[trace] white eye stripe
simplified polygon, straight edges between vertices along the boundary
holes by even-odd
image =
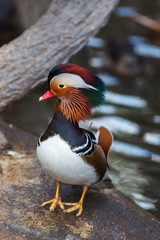
[[[62,73],[58,75],[57,75],[51,79],[50,85],[52,81],[55,81],[60,84],[57,85],[64,85],[65,87],[69,86],[67,87],[83,88],[88,88],[96,90],[99,90],[94,87],[86,83],[85,82],[81,77],[75,74],[67,73]]]

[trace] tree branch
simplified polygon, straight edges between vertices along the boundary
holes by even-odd
[[[19,37],[8,44],[4,45],[0,50],[0,91],[1,95],[0,110],[5,109],[8,105],[24,96],[28,91],[46,79],[47,71],[54,65],[64,62],[83,47],[91,36],[95,35],[97,32],[106,22],[110,13],[117,1],[118,0],[94,0],[90,1],[86,0],[54,0],[51,4],[49,10],[38,20],[36,24],[31,27],[27,30]]]

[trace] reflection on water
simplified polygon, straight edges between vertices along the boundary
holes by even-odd
[[[146,141],[147,143],[155,145],[160,146],[160,134],[156,133],[145,133],[143,138],[145,143]]]
[[[109,114],[107,115],[111,114],[115,114],[117,111],[115,106],[111,105],[104,105],[100,107],[98,107],[92,110],[92,113],[95,114],[104,114],[102,115],[106,114],[105,115]]]
[[[142,56],[157,58],[160,58],[160,47],[154,46],[150,44],[143,43],[139,43],[141,44],[138,44],[135,48],[136,53]]]
[[[102,56],[99,56],[91,58],[89,62],[90,63],[90,67],[91,66],[94,68],[102,68],[104,65],[104,60]]]
[[[115,14],[120,17],[129,17],[133,16],[137,13],[137,9],[135,7],[121,6],[122,7],[117,7],[115,10]]]
[[[93,37],[95,38],[91,38],[88,42],[87,45],[88,47],[97,48],[103,48],[105,45],[105,40],[102,39],[97,37]]]
[[[160,155],[156,154],[153,154],[151,160],[156,162],[160,163]]]
[[[104,83],[105,83],[106,86],[115,86],[116,84],[116,86],[120,84],[120,80],[116,77],[105,72],[104,73],[100,73],[96,75],[101,78],[102,78]]]
[[[106,95],[106,99],[109,103],[116,104],[129,107],[134,108],[143,108],[147,106],[147,101],[138,96],[134,96],[121,94],[115,93],[116,92],[107,91]]]
[[[152,154],[151,153],[151,152],[145,149],[143,149],[143,148],[132,144],[121,142],[115,140],[113,146],[112,145],[112,150],[122,155],[126,155],[127,157],[131,157],[136,158],[136,157],[140,158],[138,157],[145,158],[150,158]]]
[[[160,115],[157,115],[153,116],[153,122],[156,123],[160,123]]]
[[[146,197],[143,195],[139,193],[132,193],[132,195],[135,200],[135,202],[143,208],[147,210],[148,210],[152,209],[157,210],[156,205],[155,207],[155,203],[158,201],[147,197]]]
[[[112,133],[116,133],[128,135],[135,134],[139,134],[140,128],[139,130],[139,126],[135,123],[128,120],[124,118],[116,116],[107,116],[102,117],[92,118],[91,121],[87,121],[87,127],[89,127],[92,121],[93,123],[92,128],[97,130],[100,126],[107,126]],[[99,114],[101,112],[100,110]],[[86,124],[85,125],[86,127]]]
[[[160,47],[150,44],[148,39],[144,37],[135,36],[132,36],[128,37],[128,39],[131,44],[133,44],[135,52],[139,55],[146,57],[159,58],[160,58]]]
[[[81,53],[77,54],[72,61],[89,69],[103,79],[107,89],[105,105],[94,110],[92,120],[86,122],[84,126],[89,127],[90,123],[93,122],[92,128],[94,132],[102,125],[108,127],[114,135],[114,140],[109,157],[109,164],[111,167],[110,176],[115,186],[127,195],[131,197],[136,203],[156,216],[160,218],[159,209],[160,211],[160,193],[159,189],[160,173],[160,101],[159,93],[160,85],[159,59],[160,57],[160,49],[151,43],[150,34],[146,29],[126,18],[143,9],[143,14],[149,14],[146,9],[152,9],[152,17],[154,17],[154,12],[153,8],[157,8],[156,3],[152,4],[151,0],[145,7],[146,1],[135,0],[132,7],[132,1],[126,0],[121,0],[121,7],[117,8],[110,20],[109,24],[99,33],[97,37],[91,39]],[[13,106],[10,111],[3,114],[3,118],[26,130],[38,135],[46,128],[53,112],[53,99],[41,103],[37,101],[47,87],[40,87],[32,92],[21,101]],[[108,74],[105,65],[105,59],[108,55],[106,48],[108,41],[111,39],[123,41],[127,40],[132,43],[137,54],[144,56],[144,61],[148,67],[149,77],[145,75],[137,76],[130,79],[113,74]],[[13,120],[11,116],[15,116]]]

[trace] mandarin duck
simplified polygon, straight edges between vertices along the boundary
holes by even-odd
[[[112,142],[112,135],[109,130],[103,127],[100,127],[97,133],[97,137],[88,129],[79,128],[79,122],[90,118],[92,108],[101,105],[104,101],[105,86],[101,79],[91,73],[87,70],[75,64],[61,64],[51,69],[48,76],[48,84],[49,90],[39,99],[40,101],[52,97],[57,96],[58,100],[56,106],[54,115],[46,131],[41,136],[38,141],[37,148],[37,155],[39,160],[42,164],[52,175],[57,182],[57,188],[55,196],[52,200],[44,202],[41,206],[51,203],[50,210],[53,212],[57,204],[67,213],[78,210],[77,216],[81,215],[83,208],[83,201],[88,187],[104,178],[108,176],[107,154]],[[63,203],[60,196],[60,187],[61,183],[64,183],[72,185],[83,185],[83,192],[79,202],[77,203]],[[72,206],[67,209],[63,205]]]

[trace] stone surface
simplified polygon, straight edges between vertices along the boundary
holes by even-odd
[[[130,240],[156,240],[160,239],[160,224],[158,220],[135,204],[134,202],[126,197],[119,191],[114,188],[110,182],[101,182],[91,187],[87,193],[84,204],[84,211],[80,217],[76,217],[75,213],[65,214],[58,206],[53,213],[49,211],[49,206],[41,208],[40,204],[44,201],[51,199],[55,193],[56,185],[54,180],[45,172],[36,158],[35,152],[36,142],[36,138],[13,127],[9,127],[2,123],[0,125],[7,139],[12,146],[12,149],[7,149],[0,154],[0,167],[1,165],[0,178],[0,239],[36,239],[64,239],[68,240],[85,239],[98,240],[102,239],[111,240],[119,239]],[[73,186],[62,184],[61,192],[62,201],[71,202],[75,202],[79,200],[82,191],[82,187]]]

